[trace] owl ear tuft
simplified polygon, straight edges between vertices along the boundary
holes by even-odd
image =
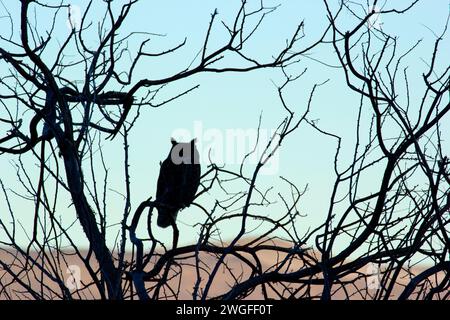
[[[173,138],[171,138],[171,142],[173,146],[179,143]]]

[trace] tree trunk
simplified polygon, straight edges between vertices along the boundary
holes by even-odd
[[[88,203],[83,190],[83,183],[81,166],[76,151],[71,144],[66,141],[60,149],[64,160],[68,185],[71,193],[73,203],[75,207],[79,220],[98,261],[102,275],[105,281],[109,298],[114,300],[122,298],[121,280],[121,276],[114,264],[113,258],[109,250],[106,245],[105,239],[99,230],[94,213]]]

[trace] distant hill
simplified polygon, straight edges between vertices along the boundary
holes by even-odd
[[[92,283],[92,279],[80,258],[74,254],[54,255],[52,259],[47,251],[48,262],[44,271],[30,261],[28,265],[28,272],[18,272],[24,269],[25,261],[16,253],[7,253],[3,247],[0,251],[0,300],[11,299],[34,299],[33,295],[27,292],[28,287],[40,292],[44,292],[46,299],[61,299],[61,289],[54,275],[57,265],[60,271],[56,273],[66,282],[71,276],[69,269],[80,271],[81,283],[86,287],[82,290],[73,292],[73,299],[99,299],[100,295]],[[177,291],[179,299],[192,299],[195,285],[199,287],[199,294],[206,285],[210,273],[218,260],[218,256],[210,253],[199,253],[199,267],[197,272],[195,257],[191,254],[177,256],[173,270],[168,274],[170,287]],[[226,266],[221,266],[208,294],[209,297],[219,296],[229,291],[236,282],[242,282],[250,276],[252,270],[235,257],[230,256],[225,259]],[[292,296],[313,299],[319,299],[322,291],[322,285],[313,285],[313,278],[310,283],[276,283],[265,286],[267,297],[274,299],[279,299],[281,293],[285,298],[294,292],[298,292]],[[343,284],[333,286],[332,299],[346,299],[347,295],[351,299],[360,300],[365,299],[372,300],[376,290],[368,288],[366,280],[362,278],[353,280],[359,274],[355,273],[345,277]],[[273,270],[273,266],[285,258],[285,254],[276,255],[267,250],[262,250],[258,252],[262,271]],[[311,258],[302,262],[298,259],[287,264],[281,269],[284,271],[299,270],[306,263],[311,263],[318,258],[318,254],[309,249],[308,254]],[[391,299],[396,299],[403,290],[411,275],[402,270],[392,291]],[[264,299],[262,288],[258,287],[248,295],[247,299]],[[161,289],[161,295],[168,299],[173,299],[173,291]],[[2,267],[4,265],[12,265],[12,270],[19,275],[15,278]],[[289,243],[280,241],[276,243],[272,241],[270,245],[277,245],[289,248]],[[38,257],[35,251],[32,256],[42,263],[42,255]],[[148,266],[147,271],[153,268],[155,260],[153,258]],[[155,282],[147,282],[147,288],[155,287]],[[244,258],[253,261],[251,255],[243,253]],[[424,270],[422,268],[414,268],[413,272],[416,274]],[[92,267],[96,267],[95,259],[91,257]],[[358,270],[362,274],[367,274],[368,270]],[[87,253],[83,251],[83,258]]]

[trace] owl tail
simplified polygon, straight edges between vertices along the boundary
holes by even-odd
[[[158,211],[157,225],[162,228],[166,228],[171,225],[172,218],[175,223],[177,216],[178,210],[166,208],[159,208]]]

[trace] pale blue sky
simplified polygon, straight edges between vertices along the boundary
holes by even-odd
[[[273,129],[286,116],[279,102],[274,84],[280,84],[282,80],[279,70],[264,70],[245,74],[203,74],[173,84],[166,89],[166,97],[184,90],[195,84],[201,84],[199,89],[159,109],[144,109],[130,137],[130,155],[133,210],[143,200],[154,194],[160,161],[166,157],[170,147],[170,136],[178,129],[192,130],[196,121],[201,121],[204,129],[247,129],[257,127],[259,113],[262,113],[262,129]],[[232,21],[240,1],[199,0],[195,1],[170,0],[166,1],[142,1],[135,6],[121,30],[122,35],[134,31],[164,34],[164,37],[152,36],[147,50],[157,52],[173,46],[187,38],[187,43],[179,52],[164,58],[143,60],[137,69],[135,78],[156,78],[168,76],[188,66],[201,48],[212,11],[217,8],[219,13],[218,20]],[[320,224],[326,215],[327,203],[334,178],[333,171],[334,141],[319,135],[309,127],[302,127],[284,143],[280,153],[279,172],[275,175],[261,177],[261,185],[275,185],[275,191],[271,193],[276,200],[276,192],[288,191],[278,176],[287,177],[301,188],[308,184],[309,188],[299,208],[308,216],[299,221],[299,228],[303,232]],[[343,165],[351,155],[355,133],[355,123],[359,98],[346,87],[342,70],[327,67],[304,56],[299,64],[288,70],[294,74],[308,67],[307,73],[286,90],[287,101],[299,115],[304,111],[310,90],[315,83],[330,79],[326,85],[319,88],[313,101],[310,119],[319,119],[319,126],[343,137],[342,155]],[[422,43],[409,59],[412,94],[421,95],[420,75],[427,67],[419,58],[429,60],[435,38],[432,32],[441,33],[447,17],[449,6],[448,0],[422,1],[407,14],[402,16],[383,16],[381,21],[384,31],[398,36],[400,52],[410,47],[419,39],[423,39]],[[301,20],[305,21],[305,38],[300,41],[300,46],[304,47],[316,40],[327,24],[323,1],[265,1],[267,6],[282,4],[266,19],[246,51],[266,61],[280,49]],[[114,142],[102,141],[110,173],[110,188],[123,192],[122,141],[118,136]],[[190,207],[179,215],[182,242],[192,242],[192,223],[201,221],[198,210]],[[1,155],[0,162],[2,170],[1,179],[12,188],[17,181],[10,162],[16,157]],[[111,225],[119,220],[122,214],[123,200],[117,194],[109,192],[109,212]],[[311,51],[312,57],[332,65],[338,64],[330,45],[322,45]],[[33,212],[24,200],[12,196],[14,206],[19,212],[21,222],[29,228]],[[218,22],[212,33],[211,49],[224,43],[225,32]],[[68,32],[62,14],[54,38],[62,41]],[[237,231],[233,225],[224,225],[222,231],[224,240],[233,237]],[[369,191],[379,176],[374,171],[361,186]],[[61,217],[75,219],[73,211],[61,204]],[[37,17],[39,24],[45,25],[52,18],[39,11]],[[343,14],[340,26],[353,25],[354,19]],[[97,1],[92,20],[99,20],[102,4]],[[199,203],[207,205],[215,198],[214,193],[199,199]],[[388,6],[402,7],[410,1],[389,1]],[[17,7],[4,0],[13,16],[17,17]],[[0,196],[0,216],[6,215],[3,196]],[[27,159],[25,163],[32,170],[37,170],[36,161]],[[83,11],[88,1],[71,1]],[[168,240],[170,232],[157,229],[163,240]],[[450,52],[449,40],[443,42],[441,52]],[[444,69],[448,63],[443,54],[438,62]],[[73,231],[78,241],[83,242],[84,234]],[[132,52],[138,42],[131,41],[129,47]],[[278,210],[268,209],[267,214],[279,214]],[[0,19],[0,25],[8,24],[7,19]],[[95,43],[96,38],[86,38],[91,43]],[[74,74],[73,78],[79,78],[82,74]],[[110,242],[116,234],[110,234]]]

